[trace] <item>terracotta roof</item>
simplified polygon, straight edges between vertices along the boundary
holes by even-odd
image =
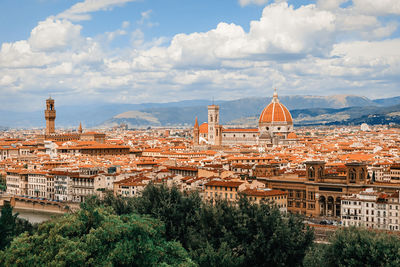
[[[240,182],[224,181],[220,181],[214,180],[212,181],[211,181],[205,184],[207,186],[217,186],[234,187],[238,187],[245,182]]]
[[[258,132],[258,129],[257,128],[245,129],[241,128],[243,129],[237,128],[233,128],[229,129],[223,129],[223,132]]]
[[[277,190],[267,190],[249,189],[245,189],[247,190],[243,190],[242,193],[248,196],[258,196],[263,197],[270,196],[287,195],[287,193],[283,191]]]
[[[199,133],[205,134],[206,132],[208,135],[208,123],[204,123],[200,125],[199,129]]]

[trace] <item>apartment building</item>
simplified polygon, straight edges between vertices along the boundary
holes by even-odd
[[[244,195],[248,197],[248,198],[251,202],[259,204],[263,202],[265,203],[269,203],[276,206],[282,212],[286,213],[287,211],[287,192],[267,188],[263,188],[261,189],[246,189],[241,192]]]
[[[399,193],[397,192],[390,195],[382,192],[375,191],[371,188],[367,188],[365,191],[361,191],[360,193],[349,196],[343,196],[341,202],[341,214],[342,226],[360,226],[384,230],[400,230],[400,214]]]
[[[11,194],[12,195],[27,195],[28,183],[28,176],[25,170],[8,170],[7,173],[6,179],[7,193]]]
[[[243,181],[237,181],[217,180],[212,180],[212,181],[205,183],[204,186],[205,193],[204,196],[205,200],[212,201],[216,199],[222,199],[230,201],[235,201],[240,198],[239,197],[239,192],[244,190],[246,188],[247,182]]]
[[[28,182],[27,187],[28,185],[27,194],[27,195],[31,197],[46,198],[47,196],[47,181],[46,172],[36,171],[29,171],[27,174]]]

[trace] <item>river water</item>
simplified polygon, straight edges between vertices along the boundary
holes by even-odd
[[[56,213],[42,212],[38,211],[26,210],[13,209],[13,213],[17,213],[19,214],[18,217],[25,219],[32,223],[40,223],[49,220],[54,216],[62,216],[62,214]]]

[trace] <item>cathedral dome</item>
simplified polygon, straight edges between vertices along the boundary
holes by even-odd
[[[271,102],[267,107],[265,107],[261,114],[259,119],[259,123],[272,123],[276,122],[283,123],[287,123],[292,124],[293,122],[292,117],[289,111],[284,105],[279,102],[278,96],[276,90],[275,90],[272,101]]]
[[[199,129],[199,133],[204,134],[208,134],[208,123],[204,123],[200,125]]]

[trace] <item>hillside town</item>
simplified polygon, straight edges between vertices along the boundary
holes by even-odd
[[[0,196],[28,203],[41,203],[44,208],[55,203],[64,207],[83,202],[94,194],[101,198],[110,193],[116,196],[137,197],[149,183],[175,186],[182,191],[197,191],[204,201],[226,200],[235,201],[244,195],[252,202],[269,202],[278,207],[280,211],[301,214],[311,219],[327,219],[345,226],[353,225],[395,231],[400,229],[399,191],[400,187],[400,129],[396,127],[359,125],[350,127],[313,127],[299,128],[294,125],[289,111],[279,100],[275,90],[273,99],[262,112],[258,129],[238,128],[226,128],[219,124],[219,107],[213,104],[208,107],[209,121],[201,124],[194,117],[194,127],[187,129],[161,128],[128,130],[124,125],[106,130],[84,130],[81,124],[76,129],[56,130],[55,124],[56,112],[54,99],[47,99],[45,114],[46,130],[9,130],[0,132],[0,171],[6,182],[6,190]]]

